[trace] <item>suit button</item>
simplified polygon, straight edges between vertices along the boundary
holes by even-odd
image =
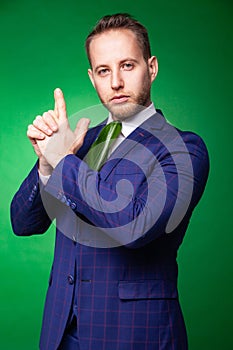
[[[68,278],[68,283],[71,285],[75,284],[74,283],[74,277],[72,275],[68,275],[67,280]]]
[[[71,200],[69,199],[66,200],[66,204],[69,208],[71,205]]]
[[[72,210],[73,208],[73,210],[76,209],[77,205],[75,204],[77,203],[71,202],[70,206]]]
[[[64,195],[62,195],[61,199],[60,199],[62,203],[66,203],[66,196]]]
[[[57,194],[57,198],[59,201],[62,197],[62,194],[60,190]]]

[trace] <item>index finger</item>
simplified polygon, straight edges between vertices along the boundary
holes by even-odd
[[[54,91],[55,107],[55,113],[56,113],[59,120],[62,121],[62,122],[67,120],[66,105],[63,93],[61,89],[60,88],[56,88]]]

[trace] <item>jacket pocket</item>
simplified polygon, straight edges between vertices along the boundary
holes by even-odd
[[[178,299],[178,294],[177,290],[176,281],[168,280],[144,280],[142,281],[120,281],[118,288],[119,298],[123,300],[149,299]]]

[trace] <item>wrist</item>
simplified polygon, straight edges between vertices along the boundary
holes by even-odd
[[[45,159],[46,158],[42,157],[39,160],[39,166],[38,170],[39,170],[41,174],[45,176],[50,175],[52,174],[53,168]]]

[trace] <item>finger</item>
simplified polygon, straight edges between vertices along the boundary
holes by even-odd
[[[53,130],[51,131],[56,132],[58,129],[57,118],[54,111],[50,110],[49,111],[44,113],[43,115],[43,119],[45,123],[46,123],[50,130]]]
[[[90,119],[86,118],[81,118],[78,122],[77,124],[74,133],[75,131],[75,135],[80,132],[85,131],[85,133],[88,129],[90,123]]]
[[[34,127],[34,125],[30,124],[29,126],[28,124],[27,135],[27,136],[30,140],[31,142],[32,140],[34,145],[36,143],[35,139],[39,140],[43,140],[45,137],[44,133],[41,132],[41,131]]]
[[[38,130],[42,132],[46,135],[51,136],[53,132],[42,117],[43,116],[37,116],[33,122],[34,127],[38,129]]]
[[[54,92],[55,106],[55,113],[57,114],[58,118],[61,122],[63,122],[67,120],[66,105],[63,93],[61,89],[57,88]]]
[[[81,118],[77,124],[75,129],[74,133],[76,137],[75,138],[75,147],[77,151],[82,145],[90,123],[90,119],[86,118]]]
[[[58,110],[57,103],[55,97],[55,90],[54,93],[54,110],[56,117],[57,119],[58,117]]]

